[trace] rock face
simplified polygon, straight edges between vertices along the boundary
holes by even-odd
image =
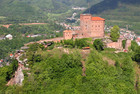
[[[14,78],[13,78],[7,83],[8,87],[10,85],[14,85],[14,84],[18,85],[22,85],[22,83],[24,79],[24,75],[22,71],[22,70],[26,70],[25,69],[24,65],[23,65],[19,63],[18,66],[18,68],[16,72],[15,73]]]
[[[19,65],[17,72],[16,70],[15,79],[15,84],[23,85],[22,84],[22,83],[24,79],[24,75],[22,71],[23,69],[21,65]]]

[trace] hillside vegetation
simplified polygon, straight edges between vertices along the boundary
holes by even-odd
[[[126,27],[124,26],[129,25],[129,29],[132,30],[136,31],[136,33],[140,34],[140,22],[139,24],[140,20],[139,18],[140,16],[140,1],[138,0],[105,0],[101,2],[95,5],[94,5],[90,8],[90,12],[91,14],[96,15],[103,17],[107,20],[107,24],[110,25],[114,25],[116,24],[122,27]],[[85,13],[88,13],[89,11],[89,10],[86,10]]]
[[[50,23],[51,24],[37,25],[31,25],[27,26],[21,25],[12,25],[8,28],[2,27],[0,27],[0,35],[4,37],[5,36],[9,34],[11,34],[13,37],[13,39],[11,40],[8,39],[0,40],[0,59],[4,59],[8,56],[9,56],[10,53],[14,53],[15,51],[15,50],[19,49],[23,46],[24,46],[25,43],[33,42],[34,41],[38,41],[42,39],[46,39],[55,37],[59,37],[63,35],[62,34],[61,32],[59,33],[54,32],[54,31],[61,30],[63,31],[63,27],[60,26],[56,24]],[[42,34],[41,36],[32,38],[31,37],[29,38],[25,36],[31,35],[35,35],[37,34]]]
[[[71,10],[72,6],[87,6],[87,2],[89,2],[93,4],[95,4],[101,1],[102,0],[88,0],[90,1],[82,0],[0,0],[0,16],[3,16],[12,21],[19,19],[21,21],[27,20],[25,21],[31,21],[35,19],[46,19],[47,21],[47,17],[49,17],[48,13],[57,14],[55,15],[63,13],[67,14],[67,11],[70,10]],[[61,14],[60,16],[62,16]],[[63,16],[65,16],[64,14]]]
[[[95,50],[95,49],[89,41],[91,40],[89,39],[79,39],[74,41],[70,40],[66,40],[63,42],[59,43],[55,43],[55,48],[51,50],[46,50],[49,48],[44,48],[39,44],[34,44],[30,45],[30,47],[23,56],[27,58],[28,58],[28,63],[31,70],[27,71],[24,71],[25,78],[22,86],[11,86],[3,88],[0,86],[1,88],[0,93],[29,94],[34,94],[32,93],[39,94],[139,94],[140,85],[137,75],[140,73],[136,74],[137,70],[135,70],[136,64],[131,58],[131,53],[120,53],[116,54],[114,53],[114,49],[104,49],[103,51],[99,51]],[[82,62],[86,63],[85,64],[85,76],[82,75],[82,70],[83,66]],[[90,50],[82,50],[81,47],[85,47],[89,44],[91,48]],[[0,82],[3,84],[6,83],[6,78],[3,77],[4,82]],[[57,48],[57,46],[61,46],[60,45],[64,47],[62,48]],[[75,44],[75,47],[73,47],[73,44]],[[69,48],[64,48],[67,47]]]

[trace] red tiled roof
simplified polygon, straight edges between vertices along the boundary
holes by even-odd
[[[13,54],[10,54],[10,56],[13,56]]]
[[[66,33],[67,32],[73,32],[70,30],[65,30],[64,32]]]
[[[83,47],[83,49],[90,49],[90,47]]]
[[[92,20],[95,21],[103,21],[106,20],[100,17],[92,17]]]

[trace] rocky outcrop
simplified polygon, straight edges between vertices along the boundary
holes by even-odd
[[[25,69],[24,65],[23,65],[19,63],[18,65],[17,72],[16,70],[14,77],[7,83],[8,87],[10,85],[14,85],[14,84],[18,85],[22,85],[22,83],[24,79],[24,75],[22,71],[22,70],[26,70]]]

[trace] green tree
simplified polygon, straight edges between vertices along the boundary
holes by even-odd
[[[35,44],[31,44],[29,50],[29,51],[33,51],[34,53],[38,50],[39,46],[39,44],[37,43],[33,43]]]
[[[101,51],[105,49],[102,47],[104,47],[103,43],[101,39],[97,39],[93,42],[93,46],[94,46],[96,50]]]
[[[140,63],[140,47],[137,47],[134,54],[132,58],[133,60]]]
[[[125,48],[126,42],[126,40],[123,40],[122,43],[123,48]]]
[[[137,43],[134,41],[132,41],[131,44],[131,50],[135,52],[136,52],[137,48],[139,47]]]
[[[111,36],[110,34],[111,39],[113,42],[117,42],[117,41],[120,36],[120,28],[116,25],[112,27],[114,28],[111,29]]]

